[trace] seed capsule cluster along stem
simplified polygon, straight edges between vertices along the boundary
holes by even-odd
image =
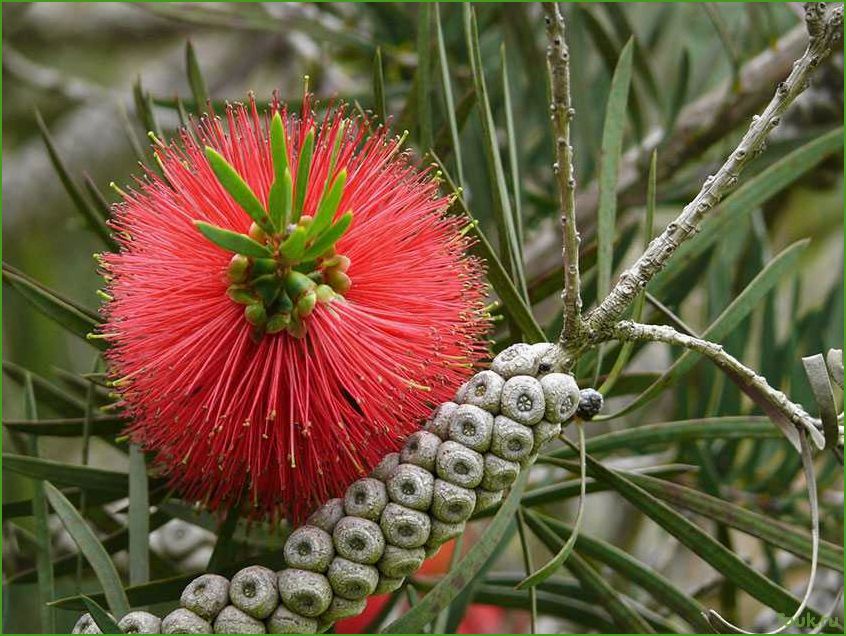
[[[350,484],[343,498],[330,499],[289,536],[284,547],[286,567],[276,573],[262,566],[245,567],[229,580],[216,574],[204,574],[188,584],[180,599],[181,607],[158,621],[133,619],[136,633],[317,633],[327,630],[335,621],[362,613],[368,596],[394,591],[446,542],[461,534],[471,515],[497,504],[522,470],[531,465],[545,442],[555,438],[580,405],[580,391],[573,378],[562,373],[539,374],[539,348],[518,343],[498,354],[489,370],[476,374],[460,388],[454,400],[436,407],[423,429],[409,436],[400,452],[387,454],[369,476]],[[98,633],[88,613],[78,620],[74,633]]]

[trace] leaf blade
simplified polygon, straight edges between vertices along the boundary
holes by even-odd
[[[259,200],[251,188],[231,164],[217,151],[207,145],[204,152],[211,168],[220,184],[238,205],[267,233],[273,233],[273,228],[263,204]]]
[[[267,247],[259,243],[246,235],[228,230],[196,219],[193,223],[200,233],[207,239],[216,245],[230,252],[256,258],[272,258],[273,254]]]
[[[630,38],[620,54],[613,74],[605,114],[605,120],[602,137],[597,216],[597,241],[598,245],[597,260],[598,275],[597,280],[597,297],[601,299],[608,295],[610,290],[613,255],[613,244],[616,221],[616,193],[620,158],[622,149],[626,110],[631,81],[634,41]]]
[[[45,493],[52,507],[59,517],[66,529],[88,561],[97,575],[111,611],[117,617],[121,617],[128,613],[130,608],[122,583],[114,565],[102,545],[76,509],[58,489],[50,483],[45,482]]]

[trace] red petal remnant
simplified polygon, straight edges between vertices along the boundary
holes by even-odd
[[[110,366],[130,420],[129,436],[156,453],[156,461],[185,498],[225,510],[247,493],[255,515],[285,515],[296,521],[370,469],[417,427],[433,405],[448,400],[486,352],[482,337],[489,326],[483,307],[485,289],[482,263],[466,255],[469,242],[461,233],[462,220],[445,215],[449,198],[440,196],[434,174],[413,164],[398,140],[335,107],[316,124],[307,98],[299,118],[274,102],[268,114],[259,114],[254,101],[226,108],[225,119],[205,118],[176,143],[156,147],[166,180],[151,171],[116,205],[112,225],[121,246],[121,253],[105,255],[102,262],[112,300],[104,306]],[[302,212],[313,217],[329,182],[346,169],[346,182],[334,220],[351,210],[355,218],[335,246],[343,267],[327,274],[340,297],[329,291],[302,312],[303,331],[255,332],[243,309],[226,291],[248,266],[198,232],[195,220],[246,235],[253,221],[228,193],[211,168],[204,146],[212,147],[233,167],[266,209],[274,172],[268,130],[273,113],[282,113],[291,175],[297,175],[298,154],[310,129],[317,130]]]

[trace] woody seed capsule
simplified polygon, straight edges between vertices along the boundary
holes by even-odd
[[[401,460],[403,463],[416,465],[427,471],[433,472],[438,448],[442,440],[436,434],[426,431],[418,431],[409,436],[401,452]]]
[[[403,578],[393,578],[381,576],[374,593],[374,595],[386,594],[394,591],[400,588],[405,579]]]
[[[332,535],[315,526],[305,525],[292,532],[285,543],[284,550],[285,563],[290,567],[324,573],[334,555],[334,548]]]
[[[395,503],[390,503],[383,513],[380,525],[382,531],[387,542],[396,546],[408,549],[416,548],[423,545],[429,536],[431,521],[428,515],[422,512],[401,506]]]
[[[503,378],[492,370],[486,370],[478,373],[469,380],[467,388],[464,394],[464,403],[476,406],[493,414],[498,414],[500,406],[500,395],[504,382]]]
[[[305,617],[316,617],[325,611],[331,602],[333,595],[332,589],[325,575],[304,570],[288,568],[277,573],[277,584],[282,601],[288,609]]]
[[[318,627],[318,623],[316,619],[302,616],[290,610],[283,605],[279,605],[272,615],[266,622],[267,633],[274,634],[309,634],[316,633]]]
[[[278,604],[278,596],[276,574],[270,569],[260,566],[250,566],[239,571],[233,577],[230,585],[229,594],[232,604],[246,614],[256,619],[264,619],[271,615]]]
[[[318,527],[328,533],[332,533],[336,524],[344,515],[344,501],[339,498],[334,498],[329,500],[320,507],[307,519],[306,524]]]
[[[482,455],[454,441],[447,441],[441,444],[436,461],[436,469],[438,477],[452,484],[466,488],[474,488],[480,484],[483,474],[484,465]]]
[[[455,523],[466,521],[471,515],[475,506],[475,491],[448,482],[438,478],[434,484],[434,492],[431,510],[432,514],[437,520],[448,523]]]
[[[451,524],[435,520],[432,523],[432,529],[428,540],[426,543],[426,548],[437,547],[458,536],[464,531],[465,526],[464,522]]]
[[[481,487],[486,490],[493,491],[499,491],[503,490],[512,484],[519,474],[520,466],[518,463],[505,460],[495,455],[489,453],[484,456],[484,475],[481,483]]]
[[[563,423],[575,413],[579,405],[580,397],[580,391],[573,377],[566,374],[552,373],[542,377],[540,381],[545,401],[545,418],[552,423]]]
[[[378,570],[374,566],[361,564],[339,557],[335,557],[329,567],[327,573],[327,577],[334,593],[338,596],[350,600],[363,599],[372,594],[378,584],[379,576]]]
[[[375,564],[381,558],[385,544],[385,539],[379,526],[375,523],[365,519],[354,517],[345,517],[336,525],[333,535],[333,540],[337,554],[349,560],[364,564]]]
[[[319,618],[320,622],[323,624],[333,623],[348,617],[355,616],[363,612],[366,606],[367,602],[365,598],[353,600],[347,599],[340,596],[335,596],[332,601],[329,607]]]
[[[123,633],[132,634],[156,634],[160,633],[161,627],[161,619],[151,613],[144,611],[132,611],[127,614],[118,622],[118,626]]]
[[[449,439],[475,451],[486,452],[490,446],[494,417],[489,413],[476,406],[467,404],[457,407],[450,418],[449,431]]]
[[[539,450],[548,442],[555,439],[561,433],[561,424],[554,424],[546,420],[542,420],[538,424],[533,427],[532,431],[534,435],[534,445],[537,450]]]
[[[213,633],[212,625],[208,621],[189,610],[184,608],[178,608],[170,613],[162,619],[161,626],[161,634],[209,634]]]
[[[399,453],[394,452],[386,454],[380,462],[372,472],[370,476],[384,482],[389,478],[393,471],[400,464],[400,457]]]
[[[537,374],[538,370],[538,359],[535,352],[530,345],[523,343],[517,343],[507,348],[498,354],[493,360],[491,366],[491,370],[506,379],[521,375],[533,376]]]
[[[182,607],[207,620],[213,619],[229,602],[229,591],[230,583],[225,577],[215,574],[204,574],[191,581],[183,591],[180,600]]]
[[[534,445],[533,430],[504,416],[500,415],[495,418],[492,435],[490,451],[503,459],[511,461],[518,461],[523,459],[531,453]]]
[[[459,405],[454,402],[444,402],[435,409],[424,427],[426,431],[432,432],[443,440],[448,440],[448,431],[450,419],[453,412]]]
[[[101,631],[89,613],[85,613],[77,620],[72,630],[71,634],[101,634]]]
[[[381,480],[372,477],[357,480],[347,488],[344,500],[344,507],[347,515],[359,517],[373,521],[377,521],[388,502],[388,497],[385,485]]]
[[[266,631],[264,623],[239,609],[235,605],[231,605],[224,608],[216,618],[214,622],[214,629],[216,634],[264,634]]]
[[[382,576],[386,576],[390,578],[402,578],[411,575],[419,569],[425,558],[425,550],[421,547],[411,549],[407,549],[392,545],[387,545],[384,553],[377,566]]]
[[[403,506],[417,510],[427,510],[431,503],[434,478],[430,472],[413,464],[400,464],[393,472],[386,482],[388,496],[390,500]]]
[[[507,380],[503,388],[501,402],[501,410],[502,414],[519,423],[529,426],[533,426],[543,417],[545,408],[544,395],[541,384],[535,378],[524,375],[518,375]]]
[[[493,507],[501,501],[503,497],[503,490],[498,490],[492,491],[481,488],[476,488],[476,505],[474,513],[481,512]]]

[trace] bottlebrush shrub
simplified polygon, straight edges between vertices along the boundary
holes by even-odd
[[[231,507],[246,492],[254,514],[285,514],[296,520],[370,469],[415,429],[432,405],[449,398],[485,351],[484,273],[481,261],[468,256],[461,220],[444,215],[450,199],[440,194],[432,172],[415,165],[397,137],[346,114],[344,107],[331,108],[321,121],[315,120],[307,94],[299,116],[274,100],[267,114],[260,114],[252,96],[248,104],[228,107],[223,118],[206,117],[171,143],[158,142],[155,152],[162,174],[150,169],[116,207],[112,226],[120,244],[120,253],[102,255],[102,272],[108,281],[103,332],[109,343],[108,363],[129,418],[131,438],[156,454],[156,462],[183,496],[214,509]]]

